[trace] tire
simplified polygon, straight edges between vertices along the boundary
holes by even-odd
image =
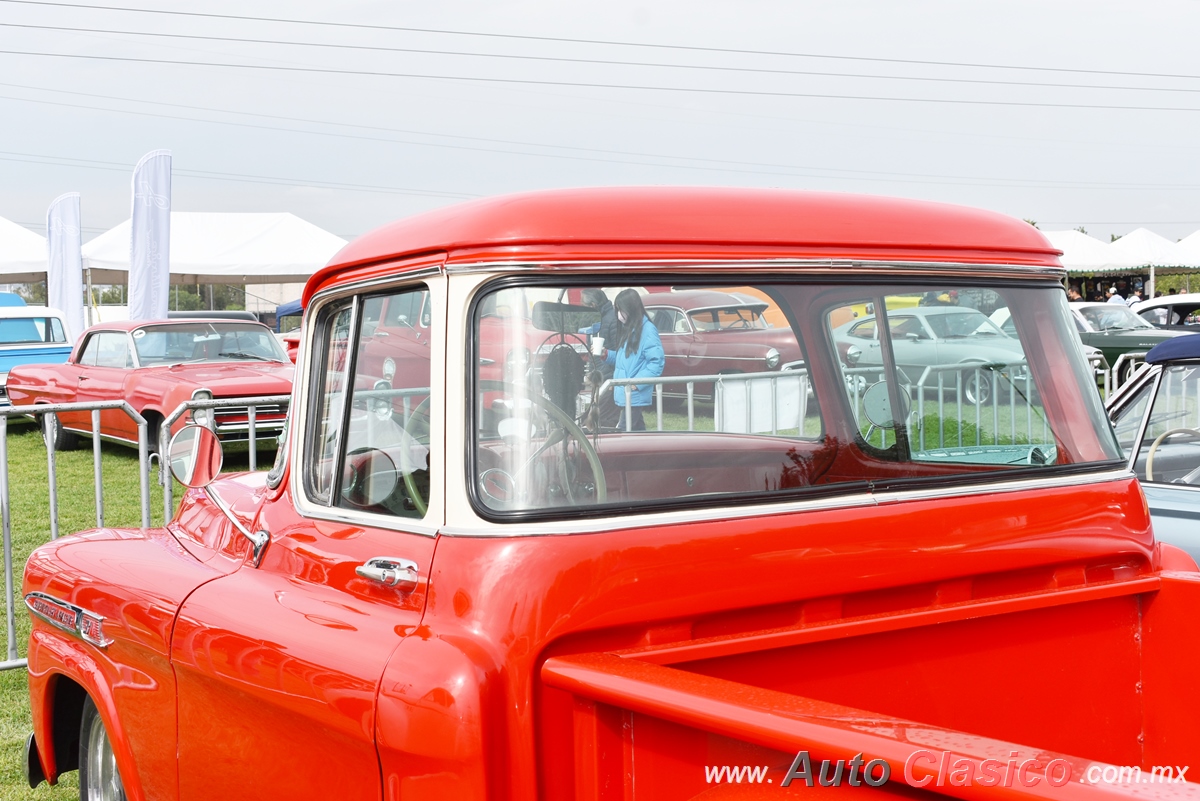
[[[80,801],[126,801],[126,797],[110,740],[103,722],[92,699],[89,695],[84,701],[81,719],[79,745],[79,767]]]
[[[965,400],[974,405],[986,404],[991,397],[993,388],[993,377],[987,372],[975,369],[964,379],[963,388]]]
[[[159,434],[162,423],[162,418],[153,412],[144,412],[143,415],[147,422],[148,454],[157,454],[159,450]]]
[[[47,448],[53,447],[57,451],[75,450],[78,446],[78,436],[64,428],[59,417],[54,414],[47,413],[43,415],[42,420],[43,435]]]

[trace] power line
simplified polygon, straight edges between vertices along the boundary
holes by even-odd
[[[505,143],[533,147],[547,147],[644,158],[662,158],[701,162],[697,164],[658,163],[617,158],[606,158],[458,145],[441,142],[428,142],[300,129],[201,118],[16,97],[0,95],[1,98],[24,102],[113,113],[330,137],[482,152],[648,166],[769,175],[900,183],[924,183],[936,185],[959,185],[1061,189],[1072,188],[1096,188],[1146,190],[1192,190],[1200,187],[1189,185],[1154,184],[1122,184],[1098,182],[1074,182],[1008,179],[994,177],[862,170],[773,163],[750,162],[625,151],[607,150],[458,136],[416,131],[401,131],[422,136],[446,136],[476,141]],[[375,126],[361,126],[193,106],[110,96],[97,96],[109,99],[181,108],[347,127],[386,131],[396,130]],[[345,185],[353,189],[424,193],[432,190],[400,190],[389,188]],[[85,93],[0,83],[4,85],[75,95],[89,95]],[[437,193],[449,197],[469,197],[473,196]],[[755,167],[773,169],[749,169]]]
[[[4,3],[134,13],[290,24],[364,30],[386,31],[530,41],[640,48],[728,54],[833,60],[927,66],[1008,70],[1197,80],[1199,75],[1035,66],[856,56],[652,43],[470,31],[284,18],[220,14],[204,12],[96,5],[38,0],[0,0]]]
[[[430,197],[441,197],[463,199],[479,197],[478,195],[336,182],[301,180],[271,176],[254,175],[174,168],[172,173],[182,177],[275,185],[328,188],[343,190],[390,194],[406,194]],[[133,165],[124,163],[0,151],[0,161],[61,166],[122,172],[131,172]]]
[[[47,53],[30,51],[0,50],[1,54],[147,64],[159,64],[321,74],[435,80],[470,83],[501,84],[691,93],[708,95],[841,100],[983,106],[1136,111],[1199,112],[1200,108],[1071,103],[908,97],[740,90],[705,87],[684,87],[607,83],[408,73],[362,70],[351,70],[309,67],[142,58],[85,54]],[[30,0],[0,0],[0,2],[26,2]]]
[[[1131,86],[960,78],[831,72],[816,70],[797,70],[711,65],[677,64],[521,54],[488,53],[435,49],[388,47],[365,45],[170,33],[0,22],[1,27],[112,35],[149,37],[233,43],[325,48],[360,51],[430,55],[441,55],[508,60],[614,66],[622,66],[721,72],[878,80],[907,81],[935,83],[1021,87],[1166,92],[1200,94],[1200,88]]]
[[[960,186],[982,186],[1041,189],[1109,189],[1159,191],[1194,191],[1200,189],[1200,185],[1167,185],[1088,182],[1023,181],[1015,178],[1006,183],[986,183],[990,181],[1003,180],[989,177],[949,176],[861,171],[856,169],[857,176],[831,175],[813,175],[808,177],[830,180],[846,180],[903,183],[918,183]],[[182,177],[307,187],[316,187],[391,194],[415,194],[426,196],[468,199],[479,195],[403,189],[347,183],[316,181],[200,170],[175,169],[174,173]],[[128,172],[132,166],[122,162],[111,162],[38,154],[0,151],[0,161]],[[923,178],[943,178],[948,180],[918,180]],[[898,175],[895,179],[881,176]],[[652,166],[676,166],[672,165],[647,165]]]
[[[813,177],[834,177],[825,174],[845,175],[894,176],[902,178],[933,178],[960,181],[1009,180],[1000,178],[863,170],[685,156],[670,154],[583,147],[449,134],[425,131],[353,124],[215,108],[15,84],[0,83],[0,86],[192,110],[347,128],[494,144],[573,151],[583,153],[644,159],[665,159],[688,162],[684,164],[638,161],[627,158],[608,158],[460,145],[438,141],[430,142],[305,130],[120,109],[89,105],[63,103],[4,95],[0,97],[16,101],[167,119],[217,124],[285,132],[488,153],[505,153],[526,156],[703,170],[774,175],[784,174]]]

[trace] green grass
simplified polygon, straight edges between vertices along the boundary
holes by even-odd
[[[8,438],[8,459],[13,548],[13,588],[17,597],[16,619],[19,656],[24,658],[30,626],[29,616],[19,598],[23,567],[31,551],[50,539],[46,449],[33,424],[11,423]],[[24,780],[20,766],[25,738],[32,729],[25,670],[0,671],[0,801],[23,799],[78,799],[77,773],[64,774],[56,788],[43,784],[36,790],[30,790]],[[58,453],[56,457],[60,536],[95,526],[93,459],[90,440],[82,440],[82,450]],[[119,527],[140,527],[141,513],[136,450],[105,443],[102,454],[105,525]],[[152,525],[162,526],[162,490],[154,474],[150,483]],[[248,462],[244,453],[226,456],[225,470],[246,470]],[[270,456],[260,452],[259,467],[269,468]],[[182,490],[176,483],[174,495],[177,504]],[[4,608],[8,598],[0,599],[0,609]]]

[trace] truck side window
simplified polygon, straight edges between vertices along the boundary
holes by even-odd
[[[428,504],[430,455],[429,425],[430,341],[411,327],[392,329],[387,337],[376,336],[371,322],[381,320],[385,308],[421,309],[428,291],[422,286],[385,294],[362,296],[324,311],[317,321],[323,356],[314,407],[319,410],[310,427],[308,489],[313,499],[328,506],[393,516],[423,518]]]

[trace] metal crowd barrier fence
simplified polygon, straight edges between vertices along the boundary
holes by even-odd
[[[8,418],[12,416],[35,416],[45,431],[48,426],[61,425],[56,416],[61,413],[90,412],[93,449],[93,463],[96,525],[103,528],[104,518],[101,455],[100,414],[102,410],[121,410],[137,424],[141,515],[142,527],[149,527],[151,518],[149,478],[148,429],[146,419],[125,400],[117,401],[81,402],[0,408],[0,515],[2,519],[4,578],[7,639],[6,661],[0,662],[0,671],[26,667],[26,660],[18,658],[15,622],[15,592],[13,574],[12,528],[7,445]],[[46,436],[51,540],[58,538],[58,503],[56,477],[56,452],[52,438]],[[49,421],[44,417],[51,414]]]
[[[259,440],[258,432],[257,409],[262,406],[279,406],[286,412],[291,399],[290,395],[265,396],[216,399],[192,399],[180,404],[164,421],[159,432],[159,455],[168,454],[172,426],[186,413],[193,413],[198,410],[212,410],[231,407],[247,407],[247,432],[249,471],[257,470],[257,444]],[[168,458],[159,458],[159,481],[163,488],[163,498],[164,520],[169,520],[173,513],[173,483],[170,476]],[[220,426],[215,425],[215,415],[210,415],[205,425],[220,433]]]
[[[16,611],[13,566],[12,524],[9,481],[7,436],[9,416],[34,416],[46,431],[47,414],[52,416],[54,425],[60,424],[56,416],[63,413],[90,412],[95,502],[96,527],[103,527],[105,523],[102,477],[100,419],[101,411],[121,410],[137,425],[141,527],[148,528],[151,524],[149,431],[147,420],[126,401],[106,401],[0,407],[0,516],[3,534],[4,598],[7,635],[6,659],[0,662],[0,671],[26,667],[26,660],[18,658],[15,618]],[[247,430],[249,443],[257,443],[259,426],[256,413],[258,407],[271,405],[286,406],[292,399],[287,395],[213,400],[193,400],[183,403],[168,416],[159,429],[159,455],[168,453],[171,426],[190,410],[248,406]],[[59,535],[56,453],[52,437],[46,437],[49,499],[50,539],[57,539]],[[172,484],[165,459],[159,458],[159,479],[164,488],[164,520],[171,518],[173,511]],[[256,447],[249,450],[249,465],[251,470],[257,469]]]
[[[1118,357],[1110,370],[1112,392],[1115,392],[1137,374],[1145,363],[1146,351],[1126,352]]]
[[[663,406],[665,387],[684,385],[686,389],[687,431],[695,431],[696,384],[713,384],[712,397],[715,402],[714,415],[714,427],[716,431],[725,431],[727,424],[732,424],[730,406],[738,410],[745,409],[745,416],[737,421],[753,428],[752,401],[756,385],[768,387],[771,409],[769,417],[771,434],[782,428],[803,427],[805,400],[807,393],[807,369],[800,369],[750,373],[732,373],[690,376],[666,376],[616,379],[608,379],[601,385],[598,395],[603,397],[615,387],[652,386],[655,400],[656,418],[656,430],[664,431]],[[799,398],[799,424],[780,426],[778,417],[780,410],[780,383],[795,384]],[[727,402],[724,406],[718,401],[736,385],[744,398],[744,407]],[[626,391],[624,408],[625,431],[632,431],[632,392]]]
[[[1016,442],[1019,435],[1019,411],[1023,406],[1025,419],[1024,434],[1029,442],[1034,441],[1034,422],[1040,422],[1039,442],[1049,438],[1048,426],[1043,411],[1033,403],[1035,388],[1026,360],[1006,363],[926,366],[915,385],[917,408],[918,449],[926,449],[926,397],[929,392],[937,392],[938,448],[946,448],[946,425],[945,402],[947,389],[954,392],[955,412],[956,446],[961,447],[968,444],[983,446],[987,431],[985,409],[990,414],[992,444],[997,443],[1001,432],[1001,405],[1006,407],[1010,442]],[[971,444],[964,441],[964,423],[973,423],[976,440]],[[946,374],[953,374],[953,384],[947,388]],[[969,413],[964,417],[964,400]],[[1002,384],[1008,385],[1006,393]]]
[[[1106,359],[1101,354],[1087,359],[1094,375],[1098,377],[1102,382],[1103,387],[1102,398],[1108,399],[1110,392],[1111,374]]]

